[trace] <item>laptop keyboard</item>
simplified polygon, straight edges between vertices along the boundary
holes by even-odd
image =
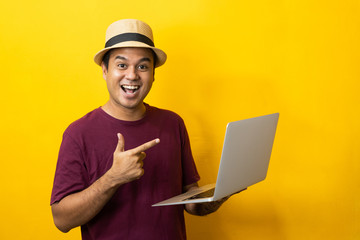
[[[213,189],[210,189],[204,192],[202,192],[191,197],[183,200],[183,201],[187,200],[191,200],[195,199],[204,198],[213,197],[215,189],[216,188],[211,188]]]

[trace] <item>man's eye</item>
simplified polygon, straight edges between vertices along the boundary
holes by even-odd
[[[121,68],[126,68],[126,64],[118,64],[118,67]]]
[[[145,65],[140,65],[137,67],[141,70],[146,70],[149,68]]]

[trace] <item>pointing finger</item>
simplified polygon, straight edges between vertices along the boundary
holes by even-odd
[[[160,142],[160,139],[157,138],[157,139],[152,140],[141,145],[131,150],[135,153],[139,153],[143,152],[156,145]]]

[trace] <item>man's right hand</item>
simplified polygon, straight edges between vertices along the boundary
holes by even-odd
[[[125,141],[123,136],[118,132],[118,143],[115,151],[113,155],[113,166],[109,169],[108,173],[112,180],[115,185],[119,185],[139,179],[144,173],[143,166],[143,161],[146,156],[145,151],[150,148],[158,144],[160,141],[159,139],[155,139],[145,143],[135,148],[125,151],[124,149]]]
[[[75,227],[85,224],[98,214],[107,202],[109,201],[120,185],[140,178],[144,172],[142,168],[144,159],[146,155],[144,151],[158,144],[161,140],[155,139],[128,151],[124,151],[124,139],[122,135],[118,133],[118,143],[114,153],[113,164],[111,168],[106,173],[87,188],[79,192],[68,195],[58,202],[52,204],[52,209],[54,221],[55,224],[61,231],[66,232]]]

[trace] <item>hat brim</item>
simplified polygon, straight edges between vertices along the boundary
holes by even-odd
[[[133,41],[126,41],[128,42],[123,42],[119,43],[107,48],[105,48],[101,50],[95,54],[94,59],[95,63],[101,66],[102,60],[104,56],[109,50],[117,48],[133,47],[148,48],[153,50],[157,57],[155,67],[158,67],[162,65],[166,62],[167,56],[165,52],[158,48],[153,47],[148,45],[144,43]]]

